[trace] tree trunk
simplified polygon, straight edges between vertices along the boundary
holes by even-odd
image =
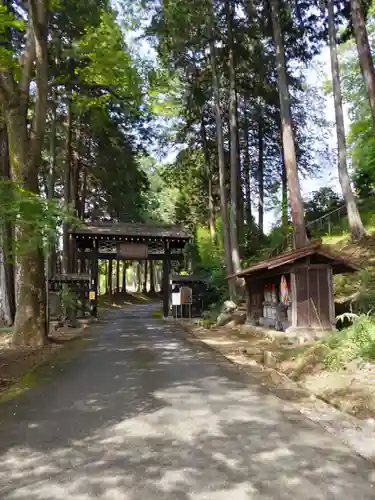
[[[116,260],[116,292],[117,294],[120,293],[120,261],[118,260]]]
[[[31,248],[27,243],[32,237],[32,228],[23,227],[21,223],[17,228],[17,238],[21,246],[26,244],[28,248],[20,252],[17,259],[19,271],[19,287],[17,301],[17,307],[13,332],[13,344],[20,345],[38,346],[47,343],[46,304],[46,293],[42,241],[38,247]],[[13,178],[23,189],[39,194],[37,169],[30,156],[26,119],[19,108],[14,107],[6,109],[6,117],[8,136],[10,165]]]
[[[72,201],[72,194],[71,190],[72,186],[72,106],[69,100],[67,115],[67,131],[66,154],[64,174],[64,202],[66,209],[69,209]],[[69,228],[67,223],[64,223],[63,232],[63,273],[71,273],[71,254]]]
[[[104,270],[105,286],[105,294],[108,295],[109,295],[108,278],[108,261],[104,261],[103,266],[104,266]]]
[[[48,177],[48,188],[47,192],[49,200],[53,200],[55,196],[55,180],[57,161],[56,136],[56,110],[57,106],[56,99],[56,92],[54,88],[52,91],[51,112],[50,148],[50,157]],[[49,250],[48,263],[48,272],[50,277],[55,276],[57,265],[57,253],[56,249],[57,243],[57,237],[55,240],[51,242]]]
[[[138,261],[136,265],[137,273],[137,286],[136,290],[139,294],[141,291],[141,285],[142,287],[141,280],[141,263],[139,262]]]
[[[328,10],[329,40],[331,64],[332,78],[334,99],[336,126],[338,149],[338,167],[339,179],[347,209],[348,221],[351,236],[353,240],[359,240],[364,236],[365,232],[361,218],[358,209],[354,194],[351,187],[347,164],[347,156],[343,109],[338,57],[336,43],[336,32],[334,14],[334,7],[333,0],[328,0],[327,6]]]
[[[11,222],[6,219],[0,222],[0,321],[10,327],[14,322],[16,309],[15,296],[14,256],[13,247],[13,230]],[[8,140],[6,126],[2,123],[0,127],[0,181],[10,182],[10,170],[9,157]]]
[[[201,120],[201,136],[204,155],[206,167],[207,185],[208,191],[208,210],[209,212],[208,217],[210,233],[211,237],[211,241],[216,242],[216,221],[214,203],[213,197],[212,174],[211,164],[206,132],[205,128],[204,119],[202,115]]]
[[[235,92],[235,108],[236,130],[236,140],[237,162],[238,173],[237,192],[237,230],[239,245],[243,242],[244,232],[244,208],[243,183],[243,173],[241,161],[241,151],[240,142],[239,125],[238,100],[237,89]],[[242,255],[239,256],[242,258]]]
[[[244,132],[244,167],[245,189],[246,200],[245,205],[245,211],[244,215],[248,227],[250,227],[252,223],[251,193],[250,167],[249,141],[249,129],[248,118],[246,114],[245,119]]]
[[[155,293],[155,273],[154,264],[152,260],[150,260],[150,291],[151,293]]]
[[[239,212],[238,200],[239,202],[239,171],[237,134],[238,130],[237,121],[236,75],[235,70],[234,51],[233,28],[234,8],[232,0],[228,0],[226,5],[227,11],[228,35],[228,42],[229,56],[228,60],[229,80],[229,119],[230,141],[230,184],[231,188],[230,203],[230,240],[231,244],[233,272],[238,272],[240,268],[239,237],[238,220]]]
[[[143,293],[147,293],[147,289],[148,273],[148,262],[146,259],[144,262],[144,272],[143,289]]]
[[[263,127],[262,120],[260,117],[258,127],[258,191],[259,195],[258,210],[258,225],[260,233],[263,234],[264,232],[264,159],[263,136]]]
[[[215,107],[216,132],[217,138],[218,159],[219,167],[220,197],[221,212],[223,227],[224,251],[225,255],[227,272],[228,276],[233,274],[233,266],[229,226],[229,221],[227,207],[227,194],[225,178],[226,178],[225,171],[225,159],[223,137],[223,130],[221,113],[220,92],[219,80],[216,65],[216,52],[214,39],[214,30],[212,26],[212,31],[210,39],[210,54]],[[233,299],[235,295],[235,289],[233,280],[229,280],[229,293],[231,298]]]
[[[288,192],[287,177],[284,159],[284,155],[282,153],[282,160],[281,158],[282,164],[282,170],[281,174],[282,180],[282,196],[281,219],[282,227],[286,228],[288,225]]]
[[[297,168],[294,134],[293,132],[290,102],[287,79],[283,36],[280,23],[279,0],[270,0],[274,40],[276,52],[276,59],[280,105],[284,159],[287,177],[291,207],[295,246],[298,248],[305,246],[308,242],[307,238],[304,214],[304,207],[301,192]]]
[[[112,296],[113,290],[113,261],[111,258],[108,263],[108,292],[109,296]]]
[[[72,183],[71,192],[71,198],[74,203],[75,215],[80,217],[81,207],[81,202],[80,198],[81,190],[81,172],[82,168],[81,159],[81,127],[79,118],[78,117],[76,126],[75,143],[75,147],[72,153],[73,166],[73,170],[71,178]]]
[[[86,204],[87,190],[87,169],[83,167],[82,178],[82,189],[81,193],[80,208],[79,217],[83,222],[85,219]]]
[[[352,21],[354,29],[358,53],[361,70],[368,95],[369,102],[371,110],[373,125],[373,131],[375,135],[375,73],[371,51],[365,21],[363,5],[361,0],[351,0],[351,11]]]
[[[126,277],[127,263],[126,261],[123,261],[123,267],[122,284],[122,292],[125,293],[126,293],[127,289]]]
[[[39,194],[38,176],[45,133],[48,89],[48,53],[47,49],[48,27],[47,2],[37,2],[29,0],[28,22],[26,24],[26,43],[22,49],[21,68],[19,79],[14,75],[12,66],[6,65],[0,68],[0,102],[7,127],[10,163],[12,179],[24,190]],[[46,296],[42,239],[35,245],[28,244],[33,236],[35,241],[35,229],[23,225],[20,220],[16,228],[16,233],[20,243],[27,245],[27,250],[19,254],[18,261],[20,284],[18,294],[17,308],[13,331],[13,342],[24,345],[40,345],[47,342],[46,306]],[[29,99],[31,74],[35,68],[35,84],[32,101]],[[33,101],[32,122],[28,124],[28,104]]]

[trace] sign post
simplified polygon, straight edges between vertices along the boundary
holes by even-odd
[[[172,307],[175,308],[175,315],[177,319],[178,317],[178,312],[180,308],[181,310],[181,299],[180,288],[179,290],[176,286],[175,288],[172,292]]]
[[[187,286],[184,286],[180,289],[181,301],[182,306],[188,306],[188,316],[190,320],[192,316],[192,303],[193,299],[192,292],[192,288],[191,288]]]

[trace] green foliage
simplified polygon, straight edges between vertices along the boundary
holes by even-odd
[[[311,196],[309,201],[305,205],[305,216],[307,221],[314,221],[339,208],[343,205],[343,201],[336,192],[335,192],[329,187],[321,187],[318,191],[314,191]]]
[[[65,316],[68,316],[70,312],[74,310],[76,308],[77,302],[77,297],[75,293],[70,290],[68,286],[63,286],[60,295],[62,307],[64,312]]]
[[[341,67],[344,97],[348,107],[350,122],[348,141],[352,162],[354,169],[354,178],[356,189],[359,195],[365,197],[372,193],[375,188],[375,140],[373,132],[373,127],[370,108],[367,93],[360,69],[356,45],[354,40],[350,40],[341,48],[342,62]],[[373,46],[375,41],[375,5],[369,9],[366,25],[370,42],[370,46]]]
[[[179,191],[177,187],[172,187],[166,182],[164,174],[164,167],[156,163],[155,159],[148,155],[143,155],[139,157],[139,164],[141,169],[145,174],[147,178],[149,188],[144,197],[144,221],[171,224],[175,223],[175,212]]]
[[[15,30],[20,32],[24,31],[24,20],[16,18],[15,14],[9,11],[8,7],[2,4],[0,7],[0,68],[2,71],[11,69],[18,70],[18,62],[10,43],[11,30]]]
[[[66,209],[58,201],[45,199],[36,194],[23,189],[11,181],[0,181],[0,220],[4,223],[10,223],[16,225],[19,230],[19,237],[16,238],[14,251],[16,254],[27,253],[29,249],[35,249],[36,246],[46,248],[52,243],[56,242],[56,234],[65,222],[76,224],[80,222],[74,216],[72,211]],[[13,258],[13,256],[8,256],[8,258]]]
[[[326,339],[323,343],[329,347],[331,351],[325,358],[324,362],[328,368],[336,370],[341,368],[351,361],[359,358],[368,359],[375,359],[375,318],[369,314],[365,315],[345,314],[338,318],[339,322],[348,319],[353,322],[349,327],[334,333]]]
[[[228,283],[226,269],[224,263],[224,255],[222,246],[216,242],[213,242],[208,228],[201,226],[197,226],[195,236],[195,258],[193,262],[194,273],[207,277],[210,286],[213,292],[211,299],[212,302],[223,300],[228,297]],[[217,225],[217,241],[222,241],[220,228],[221,222],[219,218]]]
[[[78,41],[73,54],[81,61],[87,63],[78,65],[75,69],[75,73],[83,84],[87,84],[98,88],[102,88],[104,92],[97,96],[88,96],[85,102],[90,106],[100,106],[114,98],[120,101],[126,99],[128,107],[132,100],[135,107],[140,106],[142,97],[141,90],[141,81],[128,49],[125,44],[121,30],[113,12],[102,10],[100,24],[96,26],[88,26],[83,37]],[[79,92],[79,100],[85,99],[83,94]]]
[[[199,326],[203,327],[204,328],[208,329],[212,328],[215,324],[216,323],[215,319],[209,318],[205,318],[207,319],[201,319],[199,322]]]
[[[368,269],[359,272],[359,278],[358,297],[356,301],[356,308],[359,312],[363,313],[367,313],[373,310],[375,305],[375,272]]]

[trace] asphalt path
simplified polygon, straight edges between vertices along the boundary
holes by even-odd
[[[375,500],[375,471],[372,465],[317,425],[307,420],[288,403],[267,392],[254,381],[237,371],[231,364],[198,343],[191,343],[175,325],[152,318],[149,304],[109,312],[90,332],[91,339],[79,355],[61,369],[57,369],[52,379],[0,407],[0,500],[88,500],[97,498],[107,500],[256,500],[274,499],[329,500]]]

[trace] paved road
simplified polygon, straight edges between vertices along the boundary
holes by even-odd
[[[320,428],[293,411],[289,405],[272,395],[265,393],[215,354],[198,345],[189,343],[177,329],[152,319],[149,306],[137,306],[129,309],[109,313],[103,325],[94,328],[92,341],[82,353],[51,381],[29,392],[24,397],[0,410],[0,417],[6,415],[7,422],[0,428],[0,500],[87,500],[95,498],[106,500],[219,500],[312,499],[375,500],[374,468]]]

